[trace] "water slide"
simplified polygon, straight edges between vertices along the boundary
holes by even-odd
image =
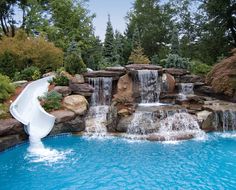
[[[44,93],[48,91],[48,87],[49,85],[48,81],[52,79],[52,76],[50,76],[34,81],[27,85],[14,102],[11,104],[10,109],[12,116],[23,124],[26,132],[30,137],[38,138],[39,139],[43,138],[49,134],[52,129],[54,125],[55,119],[55,117],[46,112],[41,106],[38,100],[38,97],[43,95]]]

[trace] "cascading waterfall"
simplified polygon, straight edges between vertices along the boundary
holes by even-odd
[[[193,91],[194,85],[193,83],[180,83],[179,86],[179,94],[178,96],[180,100],[186,100],[188,95],[193,95],[194,93],[194,89]]]
[[[86,130],[87,134],[95,136],[102,136],[106,135],[107,131],[106,124],[107,119],[107,115],[109,111],[109,106],[111,102],[112,84],[112,78],[110,77],[99,77],[95,78],[88,78],[89,83],[94,87],[94,91],[91,97],[91,106],[86,117],[85,122]]]
[[[167,117],[164,119],[160,121],[160,128],[158,132],[158,134],[166,140],[174,140],[188,138],[192,138],[194,137],[199,138],[203,138],[205,135],[205,133],[201,130],[197,121],[193,116],[185,112],[181,112],[183,113],[176,113],[172,115]]]
[[[229,130],[236,131],[236,111],[228,110],[223,110],[221,111],[216,111],[214,114],[214,119],[213,124],[216,130],[222,130],[224,132],[231,131]]]
[[[159,98],[161,87],[159,79],[158,71],[156,70],[138,70],[138,77],[140,84],[140,85],[139,89],[141,98],[141,103],[150,103],[159,102]]]

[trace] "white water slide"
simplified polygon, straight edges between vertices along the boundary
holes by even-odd
[[[14,102],[12,103],[10,107],[10,111],[14,118],[21,122],[23,125],[24,123],[26,133],[31,137],[39,138],[40,139],[48,135],[54,126],[55,118],[54,116],[48,113],[42,108],[38,99],[38,97],[43,95],[44,93],[48,91],[49,82],[48,81],[52,79],[52,76],[48,77],[47,77],[34,81],[27,85]]]

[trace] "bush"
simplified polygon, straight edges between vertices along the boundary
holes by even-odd
[[[39,79],[41,77],[41,73],[38,67],[32,66],[27,68],[26,67],[23,71],[19,72],[16,72],[14,76],[14,80],[29,80],[27,81],[35,80]]]
[[[14,85],[12,85],[10,80],[9,77],[5,76],[1,74],[0,75],[0,103],[2,103],[9,98],[12,93],[14,93],[15,89]]]
[[[129,64],[149,64],[150,62],[149,58],[145,55],[144,56],[144,51],[142,47],[140,46],[137,47],[137,48],[132,51],[128,61]]]
[[[166,59],[163,60],[165,64],[163,65],[167,68],[174,68],[185,69],[189,69],[190,67],[190,62],[188,58],[184,58],[180,56],[177,54],[169,54]]]
[[[44,96],[40,97],[39,98],[39,99],[41,102],[42,107],[47,111],[51,111],[60,109],[61,108],[61,104],[62,96],[61,94],[55,91],[49,91],[51,92],[47,92]]]
[[[69,84],[69,79],[65,76],[61,74],[57,74],[53,79],[51,82],[52,83],[53,83],[57,86],[68,86]]]
[[[66,71],[70,73],[71,74],[75,74],[83,72],[86,70],[86,66],[83,60],[81,55],[81,51],[79,47],[78,46],[77,42],[73,41],[72,41],[69,46],[67,50],[64,62],[65,67]]]
[[[14,37],[3,37],[0,43],[0,72],[12,77],[16,71],[20,71],[26,68],[31,66],[35,66],[39,68],[41,73],[44,73],[50,71],[55,70],[63,64],[63,51],[60,49],[55,47],[54,44],[47,41],[42,37],[29,37],[20,29]]]
[[[5,119],[10,117],[9,108],[9,107],[5,105],[0,103],[0,119]]]
[[[204,76],[211,71],[212,67],[213,66],[206,65],[208,64],[203,63],[200,61],[193,60],[195,61],[191,61],[191,66],[190,70],[192,74],[193,73],[197,75],[204,75]]]

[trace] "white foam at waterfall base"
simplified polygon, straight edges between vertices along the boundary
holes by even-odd
[[[55,163],[66,159],[66,155],[67,155],[72,152],[72,150],[60,151],[58,151],[54,149],[49,148],[45,148],[40,138],[31,136],[29,138],[30,146],[29,146],[27,155],[26,155],[25,159],[29,160],[29,162],[36,163],[43,162],[41,163],[50,164]]]
[[[109,106],[94,106],[90,107],[87,117],[85,119],[85,124],[86,128],[85,130],[87,134],[88,135],[92,137],[101,137],[106,135],[107,133],[106,123],[107,119],[107,114],[109,111]]]
[[[192,115],[182,112],[184,113],[176,113],[173,115],[161,120],[160,124],[160,128],[158,134],[165,138],[165,140],[170,141],[174,141],[179,138],[183,138],[193,137],[198,140],[205,140],[207,136],[206,136],[205,132],[201,130],[197,121]]]

